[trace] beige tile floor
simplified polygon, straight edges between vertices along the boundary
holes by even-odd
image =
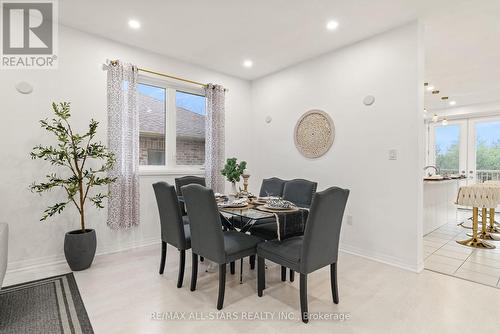
[[[456,240],[463,240],[469,238],[466,234],[471,232],[454,223],[450,223],[441,227],[434,231],[424,236],[424,265],[426,269],[464,279],[498,288],[500,288],[500,241],[488,241],[498,247],[492,250],[468,248],[457,243]],[[460,210],[458,214],[459,222],[466,221],[465,226],[470,226],[468,219],[471,215],[470,211],[464,210]]]
[[[307,325],[298,321],[299,299],[298,279],[293,283],[280,281],[280,271],[278,266],[269,264],[267,272],[268,287],[261,299],[256,296],[256,271],[250,271],[247,263],[244,268],[244,284],[239,284],[237,275],[227,277],[226,297],[223,311],[239,314],[250,311],[273,312],[292,312],[297,320],[234,320],[162,321],[150,319],[153,312],[183,311],[208,313],[216,311],[217,274],[200,271],[197,291],[189,292],[190,272],[190,253],[187,254],[187,265],[184,286],[180,289],[176,289],[176,282],[178,259],[176,250],[169,246],[165,276],[158,275],[160,246],[156,245],[123,252],[96,257],[91,269],[74,273],[95,333],[288,333],[432,333],[499,332],[500,290],[426,270],[418,274],[344,253],[340,254],[339,271],[340,305],[332,304],[328,269],[320,270],[309,276],[309,308],[311,312],[339,313],[348,314],[351,319],[343,321],[310,321]],[[68,272],[66,264],[7,274],[6,285]],[[464,252],[450,247],[450,251],[459,256]],[[473,267],[463,268],[463,275],[473,271]]]

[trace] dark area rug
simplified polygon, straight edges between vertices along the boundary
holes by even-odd
[[[66,274],[5,287],[0,290],[0,333],[70,333],[94,333],[76,283],[72,273]]]

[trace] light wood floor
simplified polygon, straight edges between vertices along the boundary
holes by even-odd
[[[94,329],[96,333],[263,333],[363,333],[437,333],[498,332],[500,327],[500,290],[486,286],[428,271],[417,274],[347,254],[340,253],[339,268],[340,305],[332,304],[329,280],[329,272],[326,268],[309,275],[309,312],[342,313],[349,314],[350,319],[343,321],[311,320],[307,325],[299,322],[299,312],[298,276],[293,284],[280,282],[280,271],[278,266],[269,264],[266,275],[268,286],[262,298],[256,296],[256,271],[250,271],[247,261],[244,268],[244,284],[239,284],[237,275],[227,277],[226,295],[223,312],[232,312],[241,318],[241,312],[253,311],[272,312],[294,312],[296,320],[219,320],[215,321],[151,320],[152,313],[178,311],[197,312],[206,316],[216,313],[217,283],[217,273],[206,273],[202,264],[199,275],[197,291],[189,292],[191,256],[188,251],[184,286],[180,289],[176,288],[178,252],[169,246],[165,276],[158,275],[160,245],[135,249],[131,251],[99,256],[89,270],[74,273]],[[36,279],[70,271],[64,263],[60,265],[10,273],[6,276],[5,285]]]

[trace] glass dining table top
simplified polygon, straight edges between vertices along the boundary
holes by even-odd
[[[274,214],[273,213],[261,211],[257,209],[253,208],[242,208],[244,209],[236,208],[229,208],[219,207],[219,211],[222,213],[231,214],[229,215],[237,216],[253,220],[257,220],[269,218],[273,218]]]
[[[256,221],[257,220],[269,218],[275,218],[274,214],[269,212],[265,212],[257,209],[252,205],[248,206],[243,208],[240,208],[218,207],[219,212],[230,215],[248,219]],[[180,202],[184,203],[184,198],[181,196],[177,196]]]

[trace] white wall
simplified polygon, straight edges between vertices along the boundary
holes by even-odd
[[[0,123],[0,221],[9,223],[10,232],[9,255],[9,270],[63,259],[63,239],[66,231],[78,228],[78,216],[73,208],[69,207],[64,214],[46,222],[38,222],[42,210],[57,199],[63,199],[62,193],[58,191],[40,197],[29,192],[28,185],[35,180],[40,180],[51,169],[41,161],[30,161],[28,154],[34,145],[48,142],[48,137],[39,127],[38,120],[51,116],[50,105],[52,101],[70,101],[72,105],[73,123],[84,128],[92,117],[100,122],[100,139],[106,143],[107,116],[106,111],[106,73],[101,68],[106,59],[120,59],[134,63],[142,67],[186,77],[198,81],[222,84],[229,89],[226,101],[226,150],[228,155],[238,154],[243,159],[240,148],[245,146],[248,133],[246,125],[250,116],[250,84],[246,81],[237,79],[184,63],[70,29],[61,26],[59,40],[59,70],[10,70],[0,71],[0,107],[2,119]],[[141,223],[139,227],[126,231],[111,231],[105,224],[106,211],[89,208],[87,220],[89,226],[96,229],[98,240],[98,252],[106,252],[159,241],[159,227],[157,210],[151,184],[157,180],[166,180],[172,182],[175,175],[163,176],[141,176]],[[18,94],[14,87],[20,81],[27,81],[35,87],[31,95]]]
[[[255,149],[249,163],[249,169],[255,182],[251,183],[252,189],[257,190],[259,180],[263,177],[278,176],[284,178],[305,178],[318,181],[320,190],[334,185],[351,189],[346,215],[352,216],[352,227],[344,221],[341,246],[344,250],[417,271],[422,269],[421,243],[422,219],[422,189],[423,129],[422,125],[423,95],[422,89],[423,57],[419,24],[414,23],[377,36],[315,59],[311,60],[256,81],[252,82],[252,98],[253,140],[251,144]],[[324,157],[312,160],[302,157],[294,147],[293,130],[296,121],[305,111],[317,108],[329,112],[335,123],[336,135],[333,147]],[[376,101],[372,107],[363,106],[362,100],[367,95],[375,95]],[[391,148],[398,150],[398,161],[388,161],[388,152]],[[264,120],[268,114],[274,119],[267,125]]]
[[[226,154],[249,161],[250,188],[257,192],[262,177],[303,178],[319,181],[319,190],[334,185],[350,188],[351,193],[346,214],[353,217],[353,225],[343,224],[342,249],[413,270],[421,269],[422,198],[421,165],[423,148],[422,125],[422,55],[418,25],[412,24],[347,47],[343,49],[300,64],[249,84],[244,81],[66,28],[60,29],[60,61],[58,70],[18,71],[1,71],[0,76],[1,107],[2,119],[0,126],[0,204],[0,221],[9,222],[12,241],[9,245],[9,270],[63,259],[63,240],[65,232],[78,227],[78,218],[73,208],[49,222],[39,222],[40,213],[46,206],[63,195],[57,192],[39,197],[29,192],[28,185],[34,180],[39,180],[50,170],[42,162],[29,160],[28,153],[35,144],[48,142],[46,135],[39,127],[37,120],[50,116],[50,102],[67,100],[72,102],[74,124],[84,126],[92,116],[100,122],[100,138],[106,140],[106,74],[100,67],[105,60],[118,58],[149,68],[204,82],[219,83],[230,89],[226,100]],[[98,231],[98,252],[107,252],[159,241],[158,215],[151,184],[157,180],[173,181],[174,175],[150,175],[141,177],[141,225],[128,231],[112,231],[105,224],[106,211],[89,209],[88,225]],[[310,160],[303,158],[293,146],[293,129],[296,121],[303,112],[313,108],[323,109],[331,115],[336,125],[336,140],[330,152],[320,159]],[[29,81],[36,88],[31,95],[21,95],[13,88],[18,81]],[[378,99],[372,107],[364,107],[361,100],[370,93]],[[398,149],[398,161],[388,161],[388,149]],[[272,123],[266,124],[263,119],[269,114],[273,117]]]

